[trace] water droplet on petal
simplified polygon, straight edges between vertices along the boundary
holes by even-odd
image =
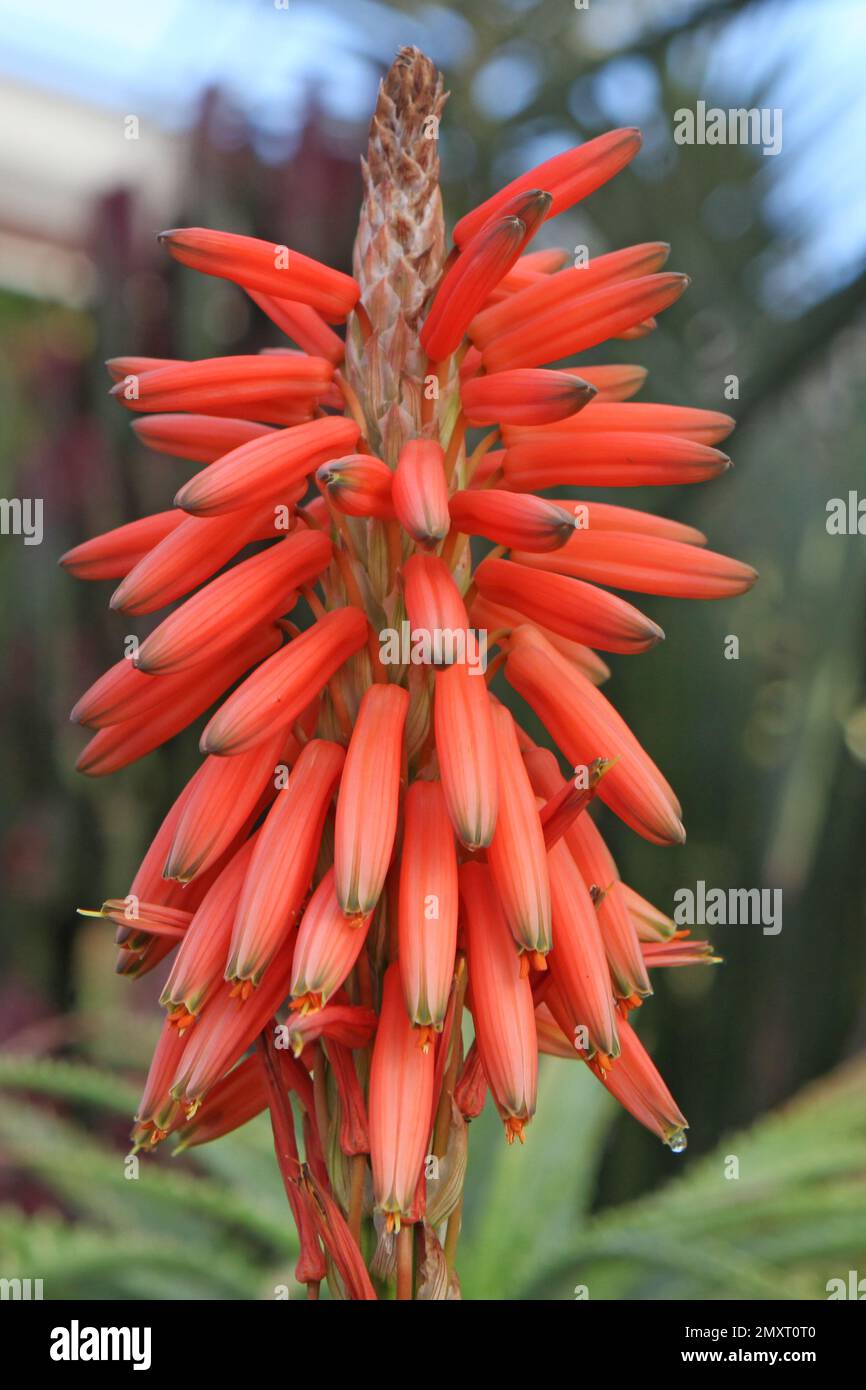
[[[666,1142],[673,1153],[678,1154],[684,1152],[687,1147],[687,1138],[685,1132],[681,1129],[673,1132]]]

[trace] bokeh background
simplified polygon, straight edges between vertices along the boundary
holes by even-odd
[[[439,135],[448,223],[521,169],[616,124],[640,124],[645,148],[627,174],[545,230],[538,242],[601,251],[655,238],[672,242],[671,267],[694,277],[690,292],[651,335],[615,355],[650,367],[644,398],[730,410],[740,423],[729,445],[736,469],[710,486],[634,491],[626,499],[702,528],[713,546],[756,565],[762,581],[747,598],[712,605],[649,599],[668,640],[642,658],[615,658],[608,692],[678,789],[690,837],[683,849],[658,850],[610,826],[623,877],[668,912],[679,886],[782,888],[783,930],[773,937],[748,924],[714,929],[722,967],[664,972],[640,1029],[691,1124],[689,1153],[677,1159],[614,1108],[579,1064],[551,1062],[526,1150],[506,1153],[489,1114],[473,1125],[461,1272],[466,1296],[570,1298],[581,1283],[597,1298],[826,1297],[826,1280],[866,1266],[866,921],[865,536],[827,534],[827,502],[861,488],[866,447],[866,90],[866,11],[857,0],[638,0],[466,0],[458,6],[342,0],[156,0],[130,4],[0,1],[0,495],[45,499],[43,544],[0,536],[2,674],[0,1012],[0,1273],[44,1276],[47,1297],[266,1298],[294,1247],[264,1124],[194,1157],[150,1161],[135,1182],[123,1174],[124,1137],[158,1021],[153,978],[138,987],[114,978],[108,929],[78,919],[73,910],[125,892],[138,858],[196,758],[191,735],[108,780],[90,783],[72,770],[83,736],[66,722],[74,698],[114,659],[126,625],[106,608],[107,587],[73,582],[55,567],[58,554],[87,536],[170,503],[183,464],[142,450],[107,395],[103,359],[121,352],[185,358],[257,350],[279,336],[233,286],[169,265],[154,239],[160,228],[195,223],[263,235],[348,269],[359,193],[358,163],[379,78],[400,44],[417,43],[442,66],[452,94]],[[758,146],[676,146],[673,112],[701,100],[711,106],[781,108],[783,151],[768,158]],[[739,660],[724,659],[727,636],[739,637]],[[725,401],[725,380],[734,375],[740,397]]]

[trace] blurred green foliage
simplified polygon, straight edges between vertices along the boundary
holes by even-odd
[[[539,1110],[524,1148],[508,1149],[491,1107],[471,1127],[466,1223],[457,1260],[464,1299],[817,1299],[826,1297],[828,1281],[857,1268],[866,1240],[866,1212],[860,1199],[866,1154],[866,1066],[851,1064],[751,1130],[730,1135],[680,1182],[666,1184],[653,1194],[593,1216],[593,1198],[607,1149],[613,1105],[582,1065],[548,1059],[543,1069]],[[0,1264],[7,1278],[42,1278],[45,1298],[268,1299],[287,1286],[290,1298],[306,1296],[290,1273],[297,1248],[265,1117],[173,1164],[164,1153],[131,1171],[120,1147],[92,1137],[92,1117],[125,1118],[135,1103],[135,1089],[121,1078],[86,1065],[11,1056],[0,1062],[0,1138],[9,1156],[51,1199],[33,1219],[9,1207],[0,1210]],[[44,1101],[63,1102],[66,1118]]]

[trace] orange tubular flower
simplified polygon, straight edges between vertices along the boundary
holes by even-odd
[[[400,1231],[401,1221],[409,1218],[426,1154],[432,1119],[435,1061],[433,1050],[418,1046],[416,1033],[406,1014],[400,980],[399,968],[395,963],[385,973],[379,1023],[373,1050],[369,1089],[369,1119],[374,1198],[377,1208],[385,1213],[389,1229]]]
[[[276,1009],[287,996],[294,941],[290,940],[284,944],[259,988],[246,999],[226,982],[222,983],[207,1004],[195,1026],[189,1033],[189,1039],[172,1082],[171,1095],[194,1112],[201,1099],[243,1055],[254,1040],[269,1023]]]
[[[245,751],[292,723],[345,661],[365,643],[368,625],[363,615],[353,606],[328,613],[291,643],[262,664],[244,684],[230,696],[204,730],[200,745],[203,752],[227,756]]]
[[[153,414],[132,421],[132,427],[141,442],[154,450],[197,462],[208,464],[246,443],[276,432],[271,426],[243,419],[223,418],[216,415],[178,414]]]
[[[398,915],[398,954],[405,1006],[412,1023],[422,1029],[442,1030],[454,969],[457,934],[457,863],[453,832],[440,782],[416,780],[406,794],[404,812],[404,832],[400,873]]]
[[[596,403],[625,401],[638,392],[644,384],[648,374],[645,368],[635,365],[614,365],[588,366],[562,369],[573,372],[596,388]]]
[[[202,765],[178,820],[165,858],[164,873],[166,878],[187,882],[207,871],[219,858],[258,804],[267,785],[271,785],[287,738],[281,729],[275,736],[246,753],[230,758],[208,757]]]
[[[167,1022],[163,1026],[153,1055],[144,1090],[135,1115],[136,1127],[140,1140],[146,1136],[150,1143],[156,1143],[163,1139],[170,1128],[179,1118],[179,1108],[169,1093],[172,1080],[185,1052],[188,1034],[181,1033]]]
[[[208,999],[222,982],[225,958],[239,897],[250,863],[256,841],[252,838],[245,842],[216,880],[194,915],[184,936],[159,1002],[169,1011],[169,1021],[183,1031],[192,1025]]]
[[[435,679],[434,719],[435,742],[444,794],[452,824],[461,843],[471,850],[490,846],[495,830],[498,806],[498,774],[491,708],[483,676],[463,663],[456,663],[446,670],[437,671]]]
[[[405,603],[413,629],[432,635],[440,634],[444,664],[451,664],[445,651],[445,634],[465,634],[468,628],[468,618],[464,604],[450,571],[441,559],[435,556],[416,553],[402,567]]]
[[[296,1009],[321,1009],[347,978],[363,948],[371,917],[346,916],[337,898],[335,884],[335,873],[332,867],[319,884],[311,897],[300,924],[295,950],[290,992]]]
[[[564,842],[583,882],[593,895],[601,939],[607,957],[613,992],[621,999],[636,1004],[652,992],[637,932],[621,890],[621,884],[615,863],[596,825],[588,814],[579,814],[564,831]],[[549,750],[534,749],[526,752],[524,756],[534,790],[549,799],[558,795],[566,785]]]
[[[706,537],[697,529],[668,518],[630,508],[597,502],[571,501],[557,504],[572,511],[577,534],[571,534],[565,541],[562,550],[563,557],[569,556],[583,545],[587,533],[614,531],[620,533],[651,536],[680,542],[693,546],[706,544]]]
[[[715,955],[711,944],[705,940],[697,940],[688,938],[688,932],[683,932],[682,938],[660,943],[642,943],[642,952],[645,963],[649,969],[720,963],[722,958]]]
[[[174,504],[195,515],[210,516],[281,500],[282,495],[327,459],[339,456],[356,443],[359,433],[358,426],[349,419],[328,417],[275,432],[240,445],[191,479],[177,494]]]
[[[636,486],[699,482],[718,476],[730,467],[730,459],[718,450],[685,438],[653,432],[638,433],[589,431],[581,435],[561,430],[557,433],[542,431],[530,438],[525,435],[505,450],[504,468],[506,485],[517,491],[532,491],[560,485],[597,486]]]
[[[321,491],[339,511],[351,516],[393,519],[395,514],[391,496],[393,473],[381,459],[366,454],[353,454],[324,463],[316,472],[316,482]]]
[[[431,362],[438,362],[449,356],[459,345],[469,324],[492,290],[501,280],[518,258],[527,238],[528,226],[526,221],[513,214],[500,217],[483,226],[466,245],[440,286],[420,336],[421,345]],[[549,206],[549,195],[536,191],[530,213],[539,208]]]
[[[641,943],[666,943],[676,935],[677,929],[673,920],[624,883],[620,887],[620,896],[624,901]]]
[[[609,338],[618,336],[674,303],[690,284],[687,276],[665,272],[603,287],[565,302],[492,339],[482,352],[482,364],[487,372],[497,372],[510,368],[536,366],[569,355],[586,351]]]
[[[550,189],[553,196],[547,215],[552,217],[566,210],[601,186],[627,165],[640,148],[641,136],[636,128],[623,128],[602,135],[584,145],[558,155],[520,176],[458,221],[454,229],[454,243],[461,247],[513,197],[534,187]]]
[[[526,626],[516,629],[506,664],[507,679],[534,709],[573,766],[590,765],[597,756],[617,760],[601,781],[599,795],[617,815],[644,837],[656,843],[682,843],[684,839],[680,806],[668,784],[607,700],[537,632]]]
[[[277,529],[274,507],[212,518],[197,518],[174,512],[183,518],[181,523],[144,555],[127,574],[110,599],[110,608],[132,614],[141,614],[151,612],[186,594],[211,577],[251,541],[274,538]]]
[[[431,546],[444,539],[450,528],[448,492],[444,469],[444,451],[438,442],[430,440],[413,440],[404,445],[400,453],[393,477],[392,499],[396,514],[402,527],[415,541],[424,546]]]
[[[598,655],[588,647],[564,637],[541,624],[535,623],[536,627],[555,649],[573,663],[593,684],[600,685],[610,677],[610,669]],[[480,595],[472,603],[471,618],[474,625],[480,629],[492,632],[502,629],[508,631],[525,623],[525,617],[516,610],[497,604]]]
[[[469,335],[476,348],[483,349],[490,342],[526,322],[558,308],[565,302],[584,296],[605,286],[641,278],[659,271],[668,258],[670,247],[664,242],[637,245],[596,257],[586,263],[540,279],[504,303],[485,308],[470,324]],[[580,369],[565,369],[575,372]]]
[[[492,880],[507,922],[520,951],[529,953],[536,968],[545,968],[543,957],[551,948],[551,903],[546,848],[535,796],[521,755],[511,715],[503,706],[493,702],[491,709],[499,783],[498,813],[495,832],[487,856]]]
[[[624,1108],[675,1152],[682,1152],[686,1147],[687,1123],[649,1055],[628,1023],[621,1019],[619,1026],[621,1051],[616,1063],[609,1069],[596,1071],[606,1088]]]
[[[746,592],[757,580],[757,573],[749,566],[690,544],[659,537],[603,531],[598,534],[584,534],[567,555],[561,553],[555,557],[514,551],[514,561],[580,579],[603,583],[617,588],[684,598],[703,599],[726,598]]]
[[[344,752],[337,744],[315,739],[304,746],[285,788],[281,789],[264,822],[237,907],[225,975],[228,980],[250,981],[257,985],[299,913],[315,868],[325,817],[344,763]]]
[[[201,661],[204,654],[215,655],[234,645],[240,635],[259,622],[276,617],[294,605],[293,590],[316,578],[326,567],[331,557],[331,543],[322,533],[303,532],[280,541],[221,575],[171,613],[144,641],[135,660],[135,667],[151,675],[183,670]]]
[[[319,313],[309,305],[288,299],[273,297],[248,288],[247,293],[263,312],[290,338],[305,352],[324,358],[336,366],[342,362],[345,354],[345,343],[323,320]]]
[[[485,537],[508,547],[522,547],[531,551],[555,550],[562,546],[574,532],[575,516],[556,503],[528,494],[512,493],[498,488],[485,491],[461,491],[453,494],[449,506],[451,519],[457,530]]]
[[[577,376],[564,372],[534,369],[518,369],[476,379],[466,383],[461,393],[464,412],[470,423],[481,425],[491,424],[536,426],[563,421],[581,411],[596,396],[595,388]]]
[[[236,652],[214,667],[201,662],[190,670],[183,670],[157,681],[136,668],[131,659],[123,658],[97,679],[79,699],[70,714],[71,721],[97,730],[131,721],[140,721],[143,716],[160,708],[169,714],[175,710],[179,699],[186,696],[193,699],[198,691],[206,698],[220,670],[226,672],[221,688],[229,684],[237,673]],[[250,663],[257,658],[259,639],[255,636]],[[275,646],[279,636],[274,628],[272,640]]]
[[[345,762],[337,803],[334,850],[336,896],[347,917],[363,917],[371,912],[379,899],[390,862],[396,833],[404,726],[409,702],[408,691],[396,685],[371,685],[361,700]]]
[[[244,405],[274,398],[302,406],[325,394],[333,377],[333,366],[323,358],[300,356],[285,357],[267,354],[256,357],[231,357],[171,363],[137,373],[129,361],[116,358],[117,370],[123,374],[109,392],[122,404],[134,411],[199,411],[206,414],[215,404],[221,410],[236,410]]]
[[[241,1062],[210,1090],[191,1122],[185,1125],[176,1153],[213,1141],[242,1127],[268,1106],[268,1089],[259,1059],[256,1055],[251,1055]],[[286,1089],[295,1092],[306,1110],[312,1112],[314,1104],[312,1083],[302,1064],[290,1054],[283,1051],[278,1054],[281,1074]]]
[[[155,514],[113,529],[67,551],[59,560],[59,564],[76,578],[94,580],[119,578],[124,576],[154,547],[178,528],[184,518],[176,511],[168,511]]]
[[[77,770],[91,776],[102,776],[136,761],[169,739],[203,713],[240,675],[275,651],[281,636],[273,624],[241,636],[230,653],[225,653],[212,665],[204,663],[187,674],[181,693],[174,686],[168,704],[161,703],[153,710],[143,710],[100,730],[80,754],[76,766]]]
[[[551,1010],[573,1045],[591,1056],[597,1052],[606,1057],[617,1057],[619,1045],[611,982],[602,934],[592,899],[565,841],[560,840],[548,853],[553,918],[554,946],[547,961],[556,994],[548,999]]]
[[[612,652],[642,652],[655,645],[664,635],[660,628],[631,605],[599,588],[559,574],[499,559],[486,559],[478,568],[475,579],[480,593],[493,601],[517,609],[533,621],[542,622],[574,641]]]
[[[398,1299],[430,1293],[431,1227],[458,1198],[466,1144],[458,1118],[478,1115],[490,1090],[511,1143],[536,1109],[538,1048],[585,1062],[633,1116],[679,1150],[686,1122],[625,1020],[651,992],[650,971],[716,959],[620,879],[590,803],[598,796],[628,827],[655,845],[681,844],[685,834],[675,793],[599,685],[611,676],[601,652],[639,653],[659,642],[662,629],[611,589],[715,599],[745,592],[755,572],[708,549],[701,531],[645,510],[580,499],[586,489],[703,481],[726,471],[729,415],[632,399],[647,380],[640,364],[586,365],[581,355],[618,339],[639,345],[689,282],[666,268],[668,244],[646,241],[572,264],[563,249],[526,250],[539,227],[612,178],[640,149],[637,130],[614,130],[527,171],[460,220],[447,246],[435,132],[445,103],[444,79],[416,49],[402,50],[384,82],[370,128],[352,277],[271,241],[194,227],[164,233],[163,246],[180,264],[233,283],[286,336],[284,345],[208,361],[117,355],[107,365],[140,444],[198,466],[178,488],[174,509],[131,522],[70,550],[60,561],[76,577],[115,580],[112,608],[136,616],[177,605],[78,699],[72,717],[95,731],[78,761],[94,777],[133,763],[202,717],[201,762],[162,820],[125,897],[99,893],[99,915],[114,924],[118,972],[132,982],[165,963],[167,1021],[155,1052],[132,1140],[138,1148],[174,1134],[182,1149],[220,1137],[269,1107],[277,1160],[302,1252],[295,1272],[314,1294],[326,1273],[340,1296],[372,1300],[395,1271]],[[503,676],[547,728],[541,749],[487,685]],[[425,1214],[427,1154],[447,1176]],[[471,1012],[476,1038],[463,1058],[464,1007]],[[289,1091],[302,1105],[302,1160]],[[501,548],[481,560],[474,537]],[[451,1275],[456,1219],[445,1246]],[[552,745],[575,772],[565,781]]]
[[[159,238],[176,261],[207,274],[230,280],[252,290],[279,298],[290,298],[315,309],[329,322],[342,322],[360,297],[358,285],[352,278],[284,246],[271,244],[251,237],[199,228],[166,230]]]
[[[595,431],[600,432],[657,433],[689,439],[710,446],[723,442],[733,430],[735,422],[731,416],[721,412],[647,403],[594,401],[592,410],[582,414],[579,420],[575,417],[559,423],[558,429],[582,433]],[[534,429],[507,424],[503,429],[503,436],[509,444],[523,437],[539,438]]]
[[[472,1013],[483,1071],[502,1119],[509,1144],[517,1138],[524,1143],[524,1127],[531,1119],[536,1108],[538,1055],[532,992],[487,869],[479,863],[465,863],[459,870],[459,887],[467,939]]]

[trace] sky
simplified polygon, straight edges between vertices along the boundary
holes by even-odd
[[[418,42],[444,67],[471,62],[474,36],[458,5],[411,5],[404,10],[369,0],[91,0],[0,0],[0,76],[155,121],[170,132],[192,123],[203,89],[218,83],[241,105],[261,132],[264,152],[270,137],[297,129],[311,93],[335,118],[358,119],[370,110],[381,66],[400,43]],[[862,267],[866,246],[866,82],[866,1],[857,0],[769,0],[727,23],[710,50],[703,41],[674,43],[668,61],[717,101],[740,105],[749,100],[784,111],[784,158],[766,160],[759,172],[766,209],[780,236],[798,242],[770,289],[783,295],[815,280],[822,288],[848,280]],[[505,54],[475,73],[474,95],[480,111],[516,117],[545,77],[537,56]],[[663,27],[694,8],[695,0],[591,0],[586,21],[595,46],[614,50],[655,16]],[[595,80],[596,98],[612,121],[644,123],[651,118],[658,85],[650,65],[613,59]],[[533,10],[554,4],[567,12],[570,0],[489,0],[491,17],[498,8],[525,15],[526,31],[531,38]],[[0,145],[17,137],[0,123]]]

